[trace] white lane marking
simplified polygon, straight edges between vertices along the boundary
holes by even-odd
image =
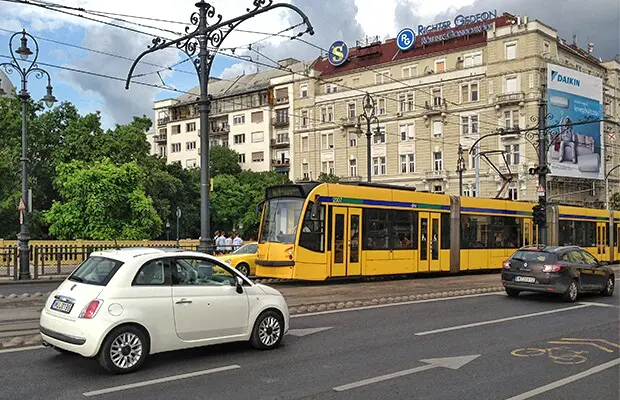
[[[620,364],[620,358],[618,358],[574,375],[562,379],[540,387],[507,399],[508,400],[524,400],[568,384],[591,375],[616,366]]]
[[[97,390],[83,393],[83,396],[89,397],[136,388],[173,381],[195,377],[220,372],[241,368],[239,365],[230,365],[227,366],[216,368],[189,373],[171,376],[163,378],[154,379],[145,381]]]
[[[7,353],[19,352],[24,351],[36,350],[40,349],[45,348],[45,347],[41,345],[36,345],[38,346],[32,346],[22,347],[11,349],[0,350],[0,354]]]
[[[427,365],[375,377],[332,388],[336,391],[344,391],[375,383],[384,381],[399,377],[410,375],[419,372],[440,367],[456,370],[467,364],[480,356],[480,354],[474,355],[453,357],[429,359],[424,359],[419,361],[426,363]]]
[[[611,308],[616,308],[620,307],[620,306],[611,304],[600,303],[594,302],[578,302],[581,304],[585,304],[593,306]]]
[[[332,327],[319,327],[315,328],[309,328],[295,329],[291,329],[288,331],[288,335],[296,336],[301,337],[321,332],[327,330],[332,329]]]
[[[451,331],[486,325],[521,319],[528,318],[555,313],[578,309],[587,307],[591,306],[587,304],[580,304],[580,305],[558,309],[528,314],[520,315],[504,318],[479,322],[468,324],[450,327],[427,331],[415,333],[416,336],[422,336]]]
[[[415,300],[403,302],[384,304],[338,309],[316,312],[292,315],[289,318],[299,318],[337,313],[357,311],[389,307],[408,305],[414,304],[453,300],[486,296],[490,296],[499,294],[504,295],[504,293],[484,293],[482,294],[478,294],[458,296],[453,297],[419,300]]]

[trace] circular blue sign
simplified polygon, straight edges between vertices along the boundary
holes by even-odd
[[[396,39],[397,47],[402,51],[408,50],[414,46],[415,42],[415,35],[414,31],[410,28],[403,28],[398,34]]]
[[[335,66],[339,66],[343,64],[346,60],[348,56],[349,52],[348,46],[342,41],[336,41],[330,46],[327,57],[330,63]]]

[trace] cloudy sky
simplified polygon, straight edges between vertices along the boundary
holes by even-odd
[[[590,42],[595,43],[595,55],[607,59],[614,58],[620,51],[620,8],[618,0],[589,0],[587,8],[581,0],[548,0],[542,8],[538,0],[288,0],[307,14],[315,29],[315,35],[303,38],[325,49],[335,40],[343,40],[351,44],[365,36],[394,37],[399,29],[451,18],[459,13],[490,10],[523,15],[538,19],[559,30],[560,35],[570,41],[575,33],[579,44],[584,47]],[[142,33],[127,30],[82,18],[24,4],[16,4],[19,0],[0,0],[0,62],[7,61],[9,32],[24,29],[37,37],[41,51],[39,62],[125,79],[133,59],[143,51],[156,34],[172,39],[185,28],[184,24],[115,17],[97,16],[64,9],[60,10],[131,28]],[[175,92],[132,84],[129,91],[124,89],[124,82],[56,68],[51,66],[42,66],[52,74],[55,95],[60,100],[72,101],[84,113],[101,110],[106,127],[129,122],[133,116],[145,114],[151,118],[153,100],[179,96]],[[320,55],[320,50],[304,43],[266,35],[277,32],[302,22],[298,16],[282,8],[268,12],[243,23],[239,28],[266,34],[233,32],[221,47],[236,48],[235,55],[245,54],[262,63],[273,64],[269,59],[277,60],[292,56],[301,60],[311,60]],[[55,0],[58,4],[106,13],[116,13],[182,22],[188,21],[197,0],[177,0],[173,2],[157,0]],[[150,55],[137,67],[138,81],[187,90],[197,85],[197,79],[189,62],[182,63],[170,69],[165,68],[186,59],[177,51],[171,49]],[[229,78],[256,70],[256,65],[223,55],[217,55],[211,76]],[[241,14],[251,5],[252,0],[214,0],[210,2],[225,19]],[[45,84],[32,79],[30,89],[34,98],[43,96]],[[264,38],[258,50],[263,56],[247,50],[246,45]],[[164,32],[141,26],[131,25],[117,19],[122,19],[172,31]],[[18,78],[9,76],[16,85]],[[299,32],[303,27],[286,33]]]

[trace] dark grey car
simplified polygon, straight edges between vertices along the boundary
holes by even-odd
[[[612,269],[608,267],[606,262],[601,262],[588,252],[578,246],[553,246],[537,247],[524,247],[515,252],[503,265],[502,274],[502,282],[507,294],[512,297],[518,296],[521,291],[531,291],[562,294],[564,301],[574,302],[580,293],[600,293],[610,297],[614,290],[614,274]]]

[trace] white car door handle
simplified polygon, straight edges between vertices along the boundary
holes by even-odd
[[[188,299],[184,298],[180,299],[182,300],[176,301],[176,304],[188,304],[192,303],[192,301]]]

